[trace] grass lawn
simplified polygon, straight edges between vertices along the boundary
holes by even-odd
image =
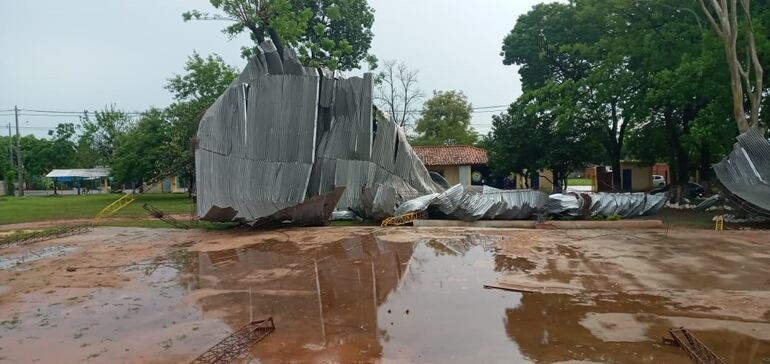
[[[592,179],[584,178],[577,178],[573,179],[568,179],[567,181],[567,185],[570,186],[592,186]]]
[[[36,221],[91,218],[108,205],[119,198],[120,194],[96,194],[92,195],[73,196],[15,197],[8,196],[0,197],[0,225]],[[116,213],[113,217],[144,217],[148,214],[142,207],[143,203],[148,203],[167,213],[180,214],[190,214],[194,205],[187,194],[142,194],[132,203]]]

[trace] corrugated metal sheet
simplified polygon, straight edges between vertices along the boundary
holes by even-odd
[[[541,211],[548,200],[548,196],[541,191],[529,190],[502,190],[486,186],[466,186],[459,184],[441,193],[425,195],[402,203],[395,212],[395,216],[411,212],[426,211],[430,205],[447,215],[458,219],[471,221],[480,220],[491,220],[500,219],[507,220],[528,219],[535,213]]]
[[[733,202],[746,208],[751,212],[770,216],[770,143],[759,130],[752,128],[746,132],[738,136],[732,152],[724,159],[713,166],[719,180],[730,192],[726,197]]]
[[[429,193],[441,190],[431,180],[427,171],[410,147],[405,136],[392,121],[380,115],[373,116],[372,101],[372,74],[345,79],[329,71],[306,68],[300,64],[293,50],[287,48],[282,61],[271,42],[266,42],[231,86],[206,112],[199,125],[196,158],[198,216],[206,220],[221,221],[239,220],[254,223],[295,218],[301,225],[308,221],[325,221],[328,217],[313,219],[307,213],[326,214],[326,210],[317,208],[306,209],[296,208],[316,196],[332,196],[337,208],[364,212],[373,206],[371,201],[363,202],[363,190],[385,185],[401,190]],[[312,206],[319,206],[316,198]]]
[[[668,200],[665,194],[652,195],[644,193],[584,193],[574,194],[556,194],[550,195],[546,208],[547,213],[555,215],[588,216],[606,216],[615,215],[625,217],[635,217],[653,214],[660,210]]]

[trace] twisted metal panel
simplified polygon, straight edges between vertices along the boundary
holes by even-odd
[[[447,215],[458,219],[471,221],[478,220],[505,220],[528,219],[535,213],[542,210],[547,201],[547,195],[543,192],[531,190],[502,190],[486,186],[466,186],[459,184],[441,193],[425,195],[402,203],[395,212],[395,215],[402,215],[412,212],[426,211],[430,206],[435,206],[438,210]]]
[[[721,184],[730,192],[726,197],[739,205],[746,205],[747,209],[752,212],[770,216],[770,143],[759,130],[753,128],[738,136],[732,152],[724,160],[712,166]]]
[[[331,202],[339,209],[350,209],[369,216],[373,203],[364,190],[386,185],[400,191],[431,193],[440,191],[396,124],[382,114],[373,115],[372,93],[373,83],[371,74],[345,79],[328,70],[318,70],[302,67],[292,49],[287,49],[280,58],[271,42],[265,42],[237,79],[205,113],[199,126],[196,153],[197,213],[203,220],[222,221],[236,220],[259,224],[278,220],[299,221],[328,221],[327,205]]]
[[[557,215],[561,214],[576,216],[582,215],[593,216],[605,216],[616,215],[624,217],[635,217],[653,214],[660,210],[668,200],[665,194],[652,195],[644,193],[582,193],[578,194],[555,194],[551,195],[545,209],[547,213]]]

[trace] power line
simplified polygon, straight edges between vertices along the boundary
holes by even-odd
[[[28,109],[18,109],[21,111],[31,112],[38,113],[43,113],[66,114],[74,114],[81,115],[85,113],[98,112],[102,112],[97,110],[93,111],[86,110],[80,111],[74,111],[54,110],[50,110]],[[144,112],[134,111],[128,111],[116,110],[115,112],[119,113],[128,114],[141,114]]]
[[[485,109],[499,108],[503,108],[507,109],[510,105],[496,105],[492,106],[487,106],[475,107],[471,108],[474,110]]]
[[[57,114],[35,114],[23,113],[19,113],[20,116],[37,117],[48,117],[69,118],[73,118],[83,116],[82,114],[80,115]]]
[[[75,115],[83,115],[87,113],[103,112],[98,110],[86,110],[86,109],[79,111],[62,110],[40,109],[21,109],[20,107],[19,111],[23,113],[25,112],[27,113],[50,114]],[[127,111],[117,110],[114,112],[121,113],[131,115],[139,115],[144,113],[141,111]],[[13,109],[8,109],[6,110],[0,110],[0,112],[13,112]]]

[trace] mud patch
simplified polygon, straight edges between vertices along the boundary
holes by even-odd
[[[23,254],[0,257],[0,270],[15,268],[21,268],[27,263],[33,262],[42,259],[54,257],[61,257],[78,250],[78,248],[73,246],[51,246],[48,247],[32,250]]]

